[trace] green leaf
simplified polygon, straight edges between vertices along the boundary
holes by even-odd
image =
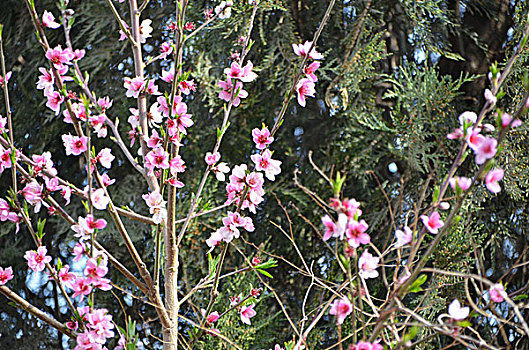
[[[408,292],[413,293],[419,292],[423,290],[421,286],[425,283],[427,279],[427,275],[423,274],[422,274],[414,281],[410,287],[409,286]]]
[[[258,269],[255,270],[257,271],[265,276],[270,277],[268,278],[273,278],[273,276],[271,274],[264,270]]]
[[[515,301],[523,300],[528,298],[528,295],[526,294],[520,294],[522,295],[518,295],[513,298],[514,302]]]
[[[467,320],[463,320],[461,321],[457,321],[456,324],[460,327],[469,327],[471,326],[471,322]]]
[[[266,269],[276,267],[278,266],[276,260],[272,258],[273,259],[270,259],[266,262],[259,264],[254,267],[257,269]]]
[[[444,56],[449,59],[457,61],[463,61],[466,59],[460,55],[456,53],[450,52],[444,52],[443,55]]]
[[[337,171],[336,180],[331,180],[333,188],[333,193],[335,197],[339,197],[342,188],[346,178],[346,176],[341,177],[341,174],[338,172]]]
[[[433,196],[433,202],[436,203],[438,201],[440,193],[440,188],[439,186],[435,186],[435,188]]]

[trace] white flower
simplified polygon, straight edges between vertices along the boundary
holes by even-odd
[[[104,189],[100,188],[98,189],[92,193],[91,198],[92,203],[95,208],[99,210],[105,210],[110,201],[110,200],[105,194],[105,193]]]
[[[216,177],[218,181],[225,181],[225,174],[229,173],[230,172],[230,168],[228,167],[226,163],[222,162],[220,163],[211,170],[214,172]]]
[[[145,43],[147,39],[151,37],[151,32],[152,34],[153,29],[151,25],[152,24],[152,20],[148,19],[144,19],[146,20],[143,20],[140,26],[140,41],[141,43]]]
[[[231,15],[231,6],[233,6],[233,1],[227,0],[229,1],[223,1],[215,8],[215,12],[221,20],[222,19],[226,19],[230,17]]]
[[[459,121],[461,126],[464,127],[466,123],[467,124],[470,123],[471,125],[475,123],[477,119],[477,115],[475,112],[469,111],[464,111],[459,117]]]
[[[375,270],[378,268],[378,264],[381,258],[375,257],[366,250],[363,252],[358,261],[358,266],[360,270],[359,274],[363,279],[375,278],[379,276],[379,272]]]
[[[468,317],[470,311],[469,307],[461,307],[461,306],[460,302],[456,299],[454,299],[448,308],[448,312],[451,318],[458,321],[463,320]]]
[[[404,231],[398,230],[395,231],[395,234],[397,242],[395,243],[395,247],[398,248],[408,244],[412,241],[413,233],[412,231],[409,227],[405,226]]]

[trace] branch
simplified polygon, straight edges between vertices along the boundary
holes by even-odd
[[[69,329],[63,324],[59,322],[50,316],[28,302],[10,289],[4,285],[0,285],[0,293],[17,304],[18,307],[36,317],[47,324],[56,329],[61,333],[73,339],[76,339],[77,334]]]

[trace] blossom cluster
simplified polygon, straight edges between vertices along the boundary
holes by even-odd
[[[112,315],[109,314],[107,309],[94,309],[91,313],[89,305],[84,307],[78,307],[77,310],[82,322],[85,326],[84,332],[78,334],[76,339],[77,343],[74,350],[99,350],[106,349],[103,346],[108,338],[114,337],[114,324],[112,319]],[[67,324],[71,329],[77,330],[79,321],[74,321]]]
[[[312,41],[307,41],[302,44],[292,44],[295,55],[314,60],[315,61],[303,67],[303,72],[305,77],[299,80],[296,86],[297,99],[300,106],[305,107],[306,105],[306,96],[315,97],[315,85],[318,80],[317,76],[313,73],[321,66],[319,60],[323,59],[324,55],[316,51]]]

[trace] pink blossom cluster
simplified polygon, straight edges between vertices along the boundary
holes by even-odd
[[[211,234],[210,238],[206,240],[207,245],[212,248],[218,245],[223,241],[228,243],[240,236],[239,228],[242,228],[249,232],[253,232],[255,229],[253,221],[250,217],[246,217],[242,216],[237,212],[228,212],[228,216],[222,219],[223,226]]]
[[[65,95],[59,91],[54,91],[54,86],[56,78],[60,79],[61,84],[63,84],[67,81],[73,81],[73,78],[67,75],[70,66],[75,61],[82,59],[86,53],[85,50],[77,50],[73,51],[68,48],[64,49],[59,45],[54,48],[49,48],[45,55],[52,66],[52,70],[48,70],[43,67],[39,68],[41,74],[37,83],[37,89],[43,90],[44,95],[47,99],[46,106],[56,113],[54,114],[58,116],[62,104],[65,100]]]
[[[306,77],[299,80],[296,86],[297,99],[300,106],[305,107],[306,105],[306,96],[315,97],[315,83],[319,80],[314,73],[320,66],[319,60],[323,59],[324,55],[316,51],[312,41],[307,41],[302,44],[292,44],[293,49],[295,54],[304,58],[308,56],[308,59],[316,60],[302,69]]]
[[[383,350],[384,348],[381,344],[377,343],[372,343],[361,341],[356,344],[349,347],[349,350]]]
[[[481,165],[496,155],[498,143],[494,137],[483,135],[482,130],[495,131],[494,125],[486,124],[478,127],[474,126],[477,120],[477,115],[473,112],[466,111],[459,116],[460,127],[456,129],[451,133],[446,136],[450,139],[464,138],[468,146],[475,154],[475,160],[476,164]],[[504,174],[503,169],[492,169],[487,174],[485,178],[485,184],[488,190],[493,193],[498,193],[502,190],[498,182],[503,178]],[[523,123],[518,119],[514,119],[509,113],[496,113],[496,119],[503,130],[509,127],[515,128]],[[464,177],[450,179],[450,185],[455,190],[458,188],[465,192],[472,184],[472,180]],[[486,90],[485,96],[490,104],[494,105],[496,101],[490,90]]]
[[[145,201],[148,207],[150,212],[153,216],[152,218],[155,224],[160,224],[167,216],[167,211],[165,207],[166,201],[163,200],[163,196],[157,191],[152,192],[147,194],[142,195],[142,197]]]
[[[109,314],[107,309],[96,309],[91,312],[90,313],[90,306],[78,307],[78,312],[80,317],[86,328],[84,332],[78,334],[76,339],[77,344],[74,350],[102,350],[107,348],[102,345],[106,343],[107,339],[114,336],[114,324],[112,320],[112,316]],[[78,321],[68,323],[68,326],[72,329],[76,330],[78,327]]]
[[[354,199],[346,199],[340,202],[337,198],[332,198],[330,204],[338,213],[338,218],[336,223],[328,214],[321,219],[325,227],[325,231],[323,237],[324,242],[332,237],[335,237],[341,240],[345,238],[351,248],[357,248],[361,245],[364,245],[370,243],[370,236],[366,232],[368,228],[368,224],[363,219],[359,221],[359,218],[362,214],[362,210],[359,208],[361,204]]]
[[[248,97],[248,92],[243,89],[243,83],[251,82],[257,78],[257,74],[253,72],[253,65],[251,61],[250,61],[243,67],[237,62],[232,62],[230,68],[225,68],[224,72],[226,75],[226,81],[219,80],[218,85],[223,89],[219,94],[219,98],[227,102],[232,101],[233,106],[235,107],[239,106],[241,99]]]
[[[107,224],[106,220],[102,219],[95,219],[93,215],[88,214],[85,218],[79,216],[77,224],[72,226],[72,230],[76,232],[75,236],[79,238],[82,241],[86,240],[90,238],[92,234],[96,232],[96,230],[101,230],[105,228]]]
[[[39,212],[45,196],[58,190],[69,205],[71,194],[71,188],[68,186],[59,184],[59,180],[56,178],[57,172],[51,159],[51,152],[45,152],[40,155],[32,155],[33,164],[32,165],[32,173],[34,177],[31,181],[29,181],[21,191],[26,201],[27,202],[35,207],[35,212]],[[42,177],[43,181],[44,179],[45,187],[37,181],[37,177]]]

